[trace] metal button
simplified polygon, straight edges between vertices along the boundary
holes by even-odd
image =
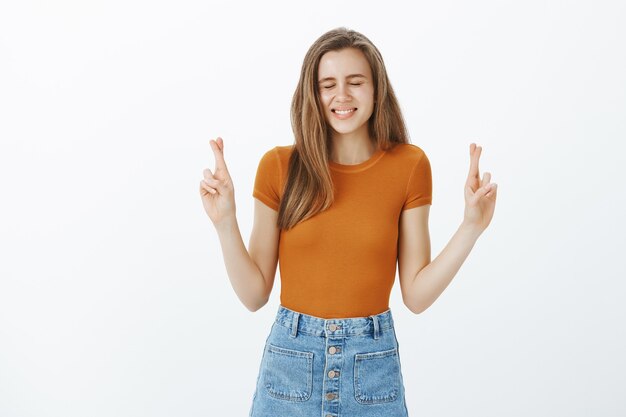
[[[331,346],[328,351],[329,351],[330,354],[335,354],[337,352],[337,348],[335,346]]]
[[[326,417],[334,417],[330,414],[327,414]]]
[[[338,330],[337,329],[337,325],[335,324],[330,324],[329,326],[329,330],[332,331]]]
[[[326,399],[328,400],[332,400],[336,398],[336,394],[334,393],[327,393],[326,395]]]
[[[332,370],[328,372],[328,376],[331,378],[334,378],[335,376],[335,372],[336,371]]]

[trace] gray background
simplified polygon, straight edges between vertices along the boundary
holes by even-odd
[[[484,146],[480,166],[499,185],[495,217],[448,288],[426,312],[414,316],[402,303],[397,280],[389,303],[396,321],[410,415],[427,417],[625,416],[626,375],[624,174],[626,129],[626,5],[617,1],[534,1],[336,2],[319,1],[303,4],[258,2],[38,1],[2,2],[0,9],[0,407],[1,417],[52,416],[245,416],[248,412],[265,340],[279,302],[279,276],[268,305],[252,314],[238,300],[227,278],[217,235],[201,204],[198,187],[204,167],[215,168],[209,138],[224,137],[226,163],[235,182],[238,221],[247,246],[252,224],[254,175],[261,155],[273,146],[293,143],[288,111],[306,49],[320,34],[339,25],[364,32],[381,50],[414,142],[425,150],[432,164],[434,190],[430,221],[433,259],[440,253],[462,221],[470,142]]]

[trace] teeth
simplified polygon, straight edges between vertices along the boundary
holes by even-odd
[[[354,111],[354,109],[346,110],[340,110],[336,109],[335,112],[339,114],[347,114],[353,111]]]

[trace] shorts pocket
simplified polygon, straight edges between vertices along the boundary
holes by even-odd
[[[401,379],[397,346],[392,349],[374,352],[362,353],[355,354],[354,371],[354,389],[355,398],[359,403],[366,404],[372,404],[395,401],[398,396]]]
[[[293,401],[305,401],[309,399],[312,393],[312,384],[313,352],[296,350],[278,346],[268,343],[267,346],[267,356],[263,374],[263,384],[270,395],[278,399]]]

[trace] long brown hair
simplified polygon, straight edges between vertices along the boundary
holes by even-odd
[[[292,99],[291,110],[291,123],[295,138],[294,148],[289,161],[287,178],[278,213],[278,227],[288,229],[329,207],[334,199],[333,186],[328,164],[331,148],[331,132],[326,123],[321,105],[317,80],[319,63],[325,52],[341,50],[345,48],[356,48],[362,51],[370,65],[374,86],[374,110],[368,122],[369,137],[374,138],[376,147],[387,151],[399,143],[409,143],[409,137],[399,104],[388,77],[382,56],[374,44],[361,33],[340,26],[323,34],[310,47],[304,58],[299,81]]]

